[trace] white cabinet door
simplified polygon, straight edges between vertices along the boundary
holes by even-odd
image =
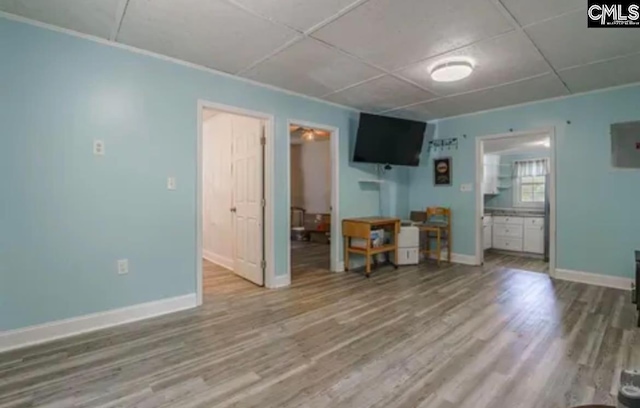
[[[263,148],[261,140],[263,130],[261,121],[253,118],[236,116],[233,122],[233,149],[232,154],[234,187],[233,192],[234,211],[233,229],[235,238],[233,247],[234,257],[234,272],[242,277],[259,285],[264,283],[262,266],[263,254],[263,210],[262,203],[263,181]]]
[[[492,226],[490,225],[484,225],[483,228],[483,246],[485,250],[491,248],[492,246]]]
[[[483,164],[483,194],[498,194],[498,184],[499,162],[500,159],[499,156],[493,155],[484,155]]]
[[[536,226],[534,227],[528,227],[524,229],[524,239],[523,248],[524,252],[539,254],[544,254],[544,226]]]

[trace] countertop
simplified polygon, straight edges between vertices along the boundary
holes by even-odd
[[[539,218],[544,218],[545,216],[544,211],[532,210],[508,209],[485,209],[484,215],[487,216],[489,215],[494,216],[507,216],[516,217]]]

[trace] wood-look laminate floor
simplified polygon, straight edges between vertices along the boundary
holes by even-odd
[[[456,265],[437,267],[432,263],[395,270],[387,267],[373,272],[370,280],[357,273],[334,274],[324,271],[301,273],[290,288],[271,290],[259,288],[212,264],[205,263],[206,301],[201,308],[0,355],[0,408],[36,407],[324,407],[410,407],[459,408],[508,407],[565,408],[589,402],[612,403],[620,368],[640,365],[640,331],[634,327],[634,313],[628,292],[553,280],[543,273],[521,271],[518,264],[506,264],[505,258],[495,257],[482,268]]]
[[[549,271],[549,264],[541,259],[533,257],[521,256],[504,252],[495,251],[490,249],[485,252],[484,256],[485,268],[492,268],[501,267],[535,272],[548,273]]]
[[[303,278],[307,275],[312,275],[325,274],[330,268],[330,244],[315,243],[303,241],[291,241],[291,258],[292,280]]]

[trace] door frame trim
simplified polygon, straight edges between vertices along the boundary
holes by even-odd
[[[196,280],[197,305],[203,305],[203,242],[202,231],[203,227],[202,204],[203,193],[202,189],[203,175],[203,118],[202,113],[205,108],[213,109],[227,113],[259,119],[265,121],[265,150],[263,168],[265,200],[265,206],[263,223],[264,237],[264,251],[263,255],[266,265],[264,284],[267,288],[276,287],[274,241],[274,192],[274,151],[275,117],[271,114],[213,102],[201,99],[197,100],[197,136],[196,159],[197,164],[196,191]]]
[[[484,167],[483,159],[484,153],[484,147],[483,142],[490,140],[512,138],[546,133],[549,137],[550,143],[550,171],[549,204],[550,208],[549,221],[549,277],[556,278],[557,250],[557,236],[556,195],[556,182],[557,178],[556,153],[556,131],[555,127],[540,128],[522,131],[498,134],[475,137],[476,166],[475,211],[476,216],[475,225],[475,259],[477,265],[481,265],[484,261],[483,238],[483,225],[482,220],[484,205],[482,186]]]
[[[290,125],[296,125],[330,132],[331,179],[331,204],[332,208],[331,217],[331,239],[330,262],[330,270],[333,272],[344,272],[344,266],[340,261],[341,222],[339,213],[340,167],[339,144],[340,136],[338,127],[310,122],[305,120],[301,120],[289,118],[286,123],[287,141],[285,150],[286,170],[286,202],[288,214],[286,223],[288,234],[291,232],[291,219],[290,215],[291,201],[291,160]],[[288,282],[291,283],[291,239],[288,237],[286,246],[287,260],[286,267]]]

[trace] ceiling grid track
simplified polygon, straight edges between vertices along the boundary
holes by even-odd
[[[569,88],[565,82],[560,76],[549,60],[535,43],[526,31],[508,9],[504,5],[501,0],[490,0],[496,7],[510,22],[515,28],[517,30],[522,33],[527,40],[537,51],[543,59],[548,66],[550,71],[563,86],[570,95],[572,92]]]
[[[116,42],[119,33],[122,26],[122,23],[124,19],[130,0],[120,0],[116,14],[116,22],[109,38],[110,41]]]
[[[243,68],[233,74],[239,76],[249,71],[264,62],[267,61],[290,47],[306,38],[303,34],[299,34],[272,52],[263,57],[247,66],[247,67]]]
[[[306,38],[309,38],[322,44],[344,55],[354,59],[368,66],[384,72],[386,74],[391,74],[390,72],[333,45],[312,36],[312,34],[341,17],[361,6],[371,0],[360,0],[343,9],[307,30],[302,31],[275,20],[268,18],[249,10],[244,6],[240,4],[235,0],[224,0],[229,3],[243,10],[251,13],[258,17],[298,32],[300,35],[257,61],[238,71],[235,75],[241,75],[249,71],[264,62],[265,62],[279,54],[296,43]],[[379,77],[375,77],[368,80],[374,79]],[[329,94],[337,92],[338,91],[334,91]],[[350,86],[355,86],[355,83]]]
[[[474,89],[473,90],[456,93],[441,97],[409,104],[402,106],[382,111],[381,113],[388,113],[412,107],[420,105],[424,103],[438,101],[436,100],[451,98],[471,94],[478,92],[494,89],[519,83],[546,76],[549,73],[543,73],[537,75],[521,78],[516,80],[482,88]]]
[[[386,114],[444,118],[509,106],[573,95],[614,87],[640,83],[640,77],[633,69],[640,57],[640,40],[623,32],[586,30],[580,23],[587,6],[579,1],[480,0],[472,3],[467,0],[449,0],[451,7],[441,9],[442,17],[432,15],[429,4],[438,4],[438,0],[331,0],[284,0],[280,2],[249,0],[198,0],[185,5],[181,2],[138,0],[105,0],[101,2],[79,2],[74,5],[74,19],[69,19],[63,6],[45,2],[38,6],[26,5],[32,0],[15,0],[0,6],[1,12],[104,40],[109,43],[221,74],[339,106]],[[471,79],[457,84],[441,84],[430,74],[435,64],[457,56],[472,58],[476,65]],[[457,15],[455,27],[443,22]],[[610,78],[602,73],[607,71],[617,73]]]

